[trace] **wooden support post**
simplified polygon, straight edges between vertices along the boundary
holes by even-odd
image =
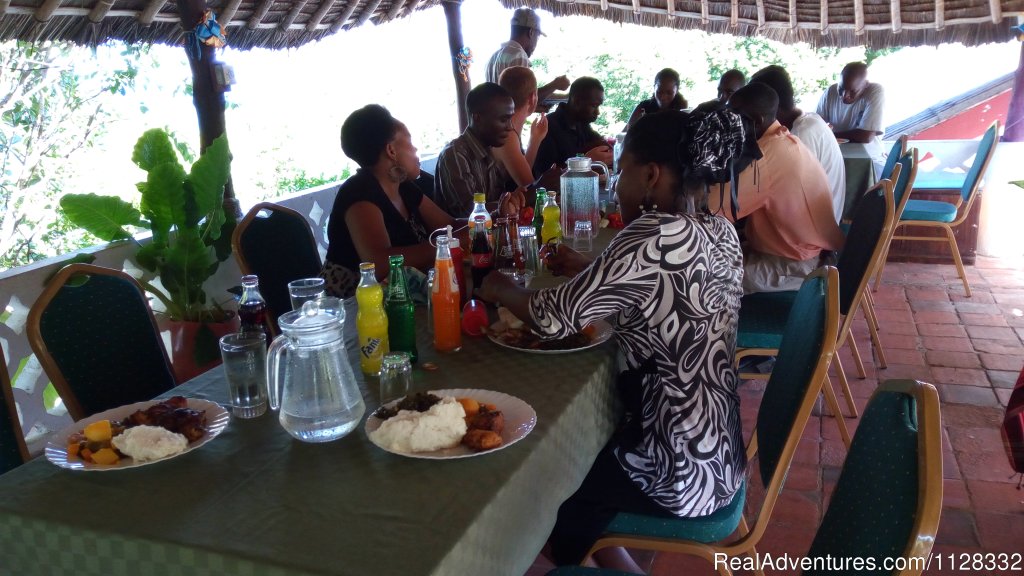
[[[463,78],[459,69],[458,56],[463,46],[460,9],[462,0],[445,0],[442,2],[446,18],[449,44],[453,74],[456,86],[456,95],[460,133],[466,130],[468,123],[468,116],[466,108],[466,97],[470,89],[470,83],[468,78]]]
[[[1024,142],[1024,41],[1021,44],[1021,52],[1018,67],[1015,73],[1012,94],[1005,125],[1002,141],[1015,142]]]
[[[225,116],[225,102],[223,93],[215,86],[215,48],[201,43],[197,59],[186,47],[193,78],[193,100],[197,113],[200,132],[200,152],[204,151],[215,139],[226,132]],[[187,32],[193,29],[200,22],[207,7],[206,0],[177,0],[182,28]],[[225,187],[224,202],[225,212],[236,219],[241,217],[240,208],[234,194],[232,182],[230,177]]]

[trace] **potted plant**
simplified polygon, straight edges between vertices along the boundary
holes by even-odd
[[[230,169],[230,153],[225,135],[214,140],[186,172],[181,164],[170,136],[163,129],[152,129],[141,135],[134,148],[131,160],[148,174],[146,180],[137,184],[141,197],[138,207],[118,197],[93,194],[68,194],[59,201],[65,216],[74,224],[105,241],[135,240],[130,228],[146,228],[152,233],[151,241],[140,246],[135,256],[136,263],[159,278],[162,289],[141,278],[140,284],[162,304],[164,311],[156,316],[162,329],[170,329],[172,338],[172,361],[179,381],[189,378],[216,364],[220,357],[217,342],[217,335],[236,330],[237,318],[208,297],[202,286],[230,254],[230,233],[223,233],[227,217],[223,209],[223,196]]]

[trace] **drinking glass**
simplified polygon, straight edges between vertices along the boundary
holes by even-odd
[[[408,394],[412,384],[412,373],[410,355],[406,352],[395,352],[387,354],[383,357],[379,380],[381,405],[403,397]]]
[[[574,228],[573,244],[572,246],[574,250],[581,253],[590,252],[592,249],[592,222],[588,220],[576,220]]]
[[[306,278],[292,281],[288,283],[288,289],[293,310],[300,310],[305,302],[323,297],[325,294],[325,280],[322,278]]]
[[[538,258],[539,249],[536,236],[536,229],[532,226],[520,226],[518,229],[525,266],[528,273],[532,275],[539,273],[539,256]]]
[[[220,340],[220,348],[232,406],[232,415],[241,418],[253,418],[264,414],[267,408],[266,335],[261,332],[240,332],[223,336]]]

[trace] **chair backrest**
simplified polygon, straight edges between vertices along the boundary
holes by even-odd
[[[20,465],[29,459],[29,455],[20,424],[7,367],[5,353],[0,343],[0,475]]]
[[[938,395],[933,385],[907,380],[889,380],[876,390],[863,413],[827,510],[807,556],[812,559],[862,558],[874,560],[881,572],[883,559],[911,559],[908,569],[886,572],[893,574],[920,575],[935,538],[941,513],[943,484],[940,411]],[[828,570],[826,565],[818,569],[802,572],[806,575],[864,574],[867,570]]]
[[[884,164],[881,174],[877,175],[879,180],[886,179],[892,179],[892,172],[896,164],[906,153],[909,139],[907,135],[902,135],[894,142]]]
[[[910,197],[916,177],[918,168],[918,150],[915,147],[902,156],[899,160],[900,171],[890,180],[894,182],[893,189],[894,202],[896,209],[894,216],[894,222],[898,222],[905,206]]]
[[[856,206],[844,246],[837,261],[840,279],[840,313],[847,316],[856,309],[870,275],[876,268],[885,251],[887,241],[892,231],[895,209],[893,195],[893,186],[891,180],[881,180],[864,195]],[[898,178],[897,170],[902,173],[902,166],[893,171]]]
[[[838,308],[839,278],[837,268],[826,266],[815,271],[805,279],[793,303],[778,352],[777,359],[765,389],[758,412],[755,428],[760,477],[767,491],[759,514],[749,537],[760,539],[783,484],[798,443],[802,436],[812,408],[819,394],[834,352],[838,334],[839,314]]]
[[[121,271],[85,264],[73,264],[63,268],[52,278],[30,310],[26,327],[29,343],[72,417],[76,420],[121,405],[151,399],[176,386],[175,377],[146,296],[137,281]]]
[[[277,318],[292,309],[286,284],[296,279],[316,277],[321,273],[322,265],[316,241],[308,222],[302,215],[291,209],[272,203],[259,203],[252,208],[237,226],[232,237],[233,252],[243,274],[254,274],[259,277],[260,291],[266,302],[269,310],[267,317],[273,331],[277,333]]]
[[[968,172],[961,190],[962,201],[968,202],[972,200],[993,155],[998,141],[999,123],[997,119],[991,124],[982,137],[973,163]]]

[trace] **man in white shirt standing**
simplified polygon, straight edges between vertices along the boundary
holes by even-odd
[[[524,7],[514,11],[511,21],[511,29],[510,40],[502,44],[500,48],[492,55],[487,64],[486,71],[486,78],[488,82],[498,83],[502,70],[515,66],[530,67],[529,58],[535,50],[540,36],[545,35],[541,30],[539,17],[532,9]],[[548,84],[538,87],[538,99],[541,103],[555,92],[561,90],[567,90],[570,85],[568,78],[563,74]]]
[[[838,142],[827,124],[818,114],[805,112],[795,105],[794,91],[789,75],[782,66],[773,65],[761,69],[752,76],[750,81],[766,84],[776,92],[779,98],[779,104],[776,118],[811,151],[825,170],[832,196],[832,204],[837,223],[841,220],[845,204],[846,190],[846,180],[845,165]]]
[[[846,65],[841,72],[841,81],[829,87],[818,102],[817,113],[831,126],[836,137],[847,139],[853,142],[868,144],[869,153],[874,157],[880,157],[883,151],[879,139],[884,130],[883,123],[884,91],[881,85],[867,82],[867,64],[860,62],[853,62]]]

